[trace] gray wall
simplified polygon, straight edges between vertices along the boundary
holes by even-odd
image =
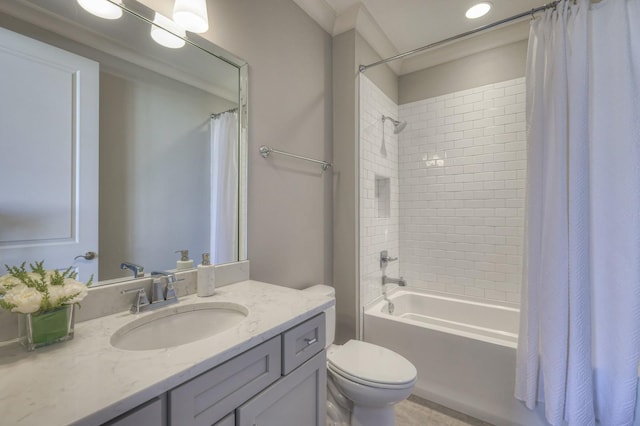
[[[333,116],[333,141],[334,163],[333,234],[334,241],[333,254],[333,275],[336,292],[336,313],[337,317],[336,342],[341,343],[355,336],[358,300],[357,295],[357,276],[358,254],[357,250],[358,226],[357,214],[358,210],[358,196],[357,173],[358,167],[357,124],[358,117],[357,90],[357,68],[355,63],[356,51],[356,33],[352,29],[333,38],[333,95],[334,99]]]
[[[456,60],[404,75],[399,78],[398,91],[399,105],[425,99],[432,97],[521,77],[525,75],[527,40],[518,42],[481,52]]]
[[[365,71],[367,77],[389,97],[397,104],[398,102],[398,78],[391,68],[387,64],[383,64],[370,68]],[[371,46],[360,34],[356,32],[356,58],[357,66],[370,64],[378,61],[382,59],[374,50]]]
[[[374,62],[381,59],[356,30],[350,30],[333,38],[333,145],[334,157],[333,238],[333,277],[337,302],[337,328],[336,341],[340,343],[357,336],[359,328],[359,300],[358,296],[359,256],[359,184],[358,180],[359,158],[358,124],[359,120],[358,69],[359,65]],[[387,66],[384,65],[367,71],[367,75],[372,79],[393,99],[397,99],[397,78]]]
[[[264,145],[320,159],[332,160],[331,37],[291,0],[208,0],[210,28],[206,38],[249,62],[249,121],[248,256],[251,262],[251,278],[297,288],[316,283],[332,284],[332,170],[322,174],[319,166],[283,157],[261,158],[257,147]]]

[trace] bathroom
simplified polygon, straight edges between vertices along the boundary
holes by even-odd
[[[364,310],[382,293],[379,251],[387,249],[390,257],[399,257],[399,261],[390,261],[384,272],[395,279],[403,275],[409,286],[485,300],[507,308],[519,304],[524,214],[524,179],[526,156],[524,141],[524,81],[529,18],[507,29],[492,31],[404,60],[400,71],[400,62],[380,65],[358,74],[358,67],[403,52],[395,48],[381,35],[372,13],[375,2],[306,1],[302,0],[207,0],[209,29],[202,37],[248,63],[246,226],[244,255],[236,260],[250,260],[249,279],[293,289],[302,289],[320,283],[334,286],[336,298],[336,344],[355,338],[367,340]],[[490,236],[500,258],[488,261],[447,258],[438,253],[424,261],[413,257],[419,252],[434,252],[428,241],[416,241],[417,246],[406,245],[408,233],[416,233],[400,216],[407,205],[397,181],[412,180],[411,167],[396,167],[394,174],[381,169],[365,189],[375,193],[375,182],[389,190],[388,209],[378,224],[397,228],[381,230],[392,240],[374,237],[375,243],[365,248],[364,235],[370,235],[360,209],[365,206],[360,155],[363,137],[371,137],[379,154],[383,146],[387,156],[402,155],[409,162],[417,155],[439,185],[468,183],[464,166],[457,180],[437,182],[438,171],[453,165],[455,157],[440,155],[449,148],[429,147],[423,152],[405,151],[412,136],[419,140],[421,128],[415,117],[423,106],[428,113],[428,103],[448,102],[447,95],[472,96],[477,88],[502,93],[504,104],[491,107],[510,109],[498,126],[511,126],[510,139],[483,146],[492,154],[506,154],[500,165],[488,162],[487,169],[466,172],[472,173],[492,172],[494,179],[481,181],[505,195],[492,206],[460,203],[468,210],[464,222],[444,223],[425,238],[451,238],[437,241],[443,245],[456,243],[477,244],[478,234],[466,233],[479,209],[490,208],[496,216],[486,218],[498,232]],[[442,423],[456,420],[482,424],[461,414],[466,408],[426,403],[426,393],[410,401],[435,416],[448,415]],[[276,155],[263,158],[258,150],[261,145],[332,163],[332,167],[325,171],[313,164]],[[144,5],[170,16],[173,0],[140,0]],[[373,110],[366,124],[363,113],[365,96],[378,97],[379,114]],[[180,199],[174,206],[170,193],[166,200],[166,209],[179,217],[180,204],[192,201],[178,188]],[[392,124],[376,116],[384,114],[408,123],[396,136]],[[519,2],[507,16],[541,6],[544,2]],[[194,244],[189,246],[196,265],[202,250]],[[491,15],[469,29],[496,21],[496,15]],[[477,286],[460,285],[461,277],[474,279]],[[462,14],[472,2],[457,2]],[[173,251],[186,248],[179,244],[165,254],[176,257]],[[416,424],[430,424],[420,417],[409,419]],[[451,235],[445,227],[459,227]],[[415,203],[428,203],[428,197]],[[153,267],[143,262],[149,272]]]

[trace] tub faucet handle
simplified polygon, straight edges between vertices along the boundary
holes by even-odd
[[[386,267],[389,262],[396,261],[398,260],[398,257],[390,257],[387,250],[384,250],[380,252],[380,267],[382,268]]]

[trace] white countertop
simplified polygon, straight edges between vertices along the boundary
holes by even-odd
[[[0,346],[0,423],[4,425],[38,425],[101,424],[169,390],[309,318],[314,316],[333,304],[334,300],[323,296],[255,281],[244,281],[216,289],[215,296],[200,299],[195,295],[183,296],[179,303],[166,308],[213,301],[233,302],[245,306],[249,313],[238,325],[219,334],[192,343],[166,349],[139,351],[121,350],[110,346],[111,335],[122,326],[149,313],[134,315],[127,311],[76,324],[73,340],[27,352],[16,342]]]

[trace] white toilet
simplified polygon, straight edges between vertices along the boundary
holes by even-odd
[[[335,336],[335,307],[331,307],[326,312],[327,381],[328,385],[327,400],[327,424],[331,426],[395,426],[394,404],[406,399],[412,392],[417,376],[417,370],[407,359],[388,349],[362,341],[351,340],[341,346],[333,344]],[[316,285],[303,290],[335,298],[335,289],[325,285]]]

